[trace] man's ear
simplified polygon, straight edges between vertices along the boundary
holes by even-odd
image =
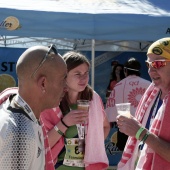
[[[46,91],[47,80],[45,76],[42,76],[38,78],[37,81],[37,83],[40,90],[41,88],[42,93],[45,93]]]

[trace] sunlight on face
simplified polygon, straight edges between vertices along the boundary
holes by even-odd
[[[150,66],[149,65],[148,72],[152,81],[155,85],[157,87],[165,91],[169,91],[170,83],[170,78],[169,74],[170,68],[170,62],[167,62],[165,66],[163,67],[158,68],[154,68]],[[148,59],[146,59],[150,62],[152,62],[156,60],[160,60],[165,59],[165,58],[155,55],[148,55]]]
[[[84,90],[88,83],[89,79],[89,66],[85,63],[82,64],[73,69],[68,72],[67,79],[66,78],[68,90],[71,90],[79,92]]]

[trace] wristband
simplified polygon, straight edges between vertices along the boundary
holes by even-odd
[[[141,127],[140,128],[137,132],[135,136],[138,141],[141,134],[145,129],[146,128]]]
[[[64,136],[64,134],[55,124],[54,129],[62,136]]]
[[[142,141],[144,144],[149,135],[150,134],[148,130],[147,132],[144,136],[141,141]]]
[[[65,124],[66,123],[62,120],[64,119],[61,119],[62,124],[67,128],[69,128],[69,126]]]

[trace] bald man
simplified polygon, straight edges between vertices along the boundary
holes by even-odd
[[[62,58],[57,52],[54,45],[49,46],[51,47],[38,46],[32,47],[28,49],[22,54],[18,60],[16,67],[17,74],[18,78],[18,93],[9,97],[0,107],[0,114],[1,112],[0,121],[0,170],[7,170],[11,169],[18,170],[41,170],[45,169],[45,157],[44,142],[42,130],[38,120],[42,111],[46,109],[51,108],[58,106],[60,101],[64,95],[65,81],[66,76],[67,72],[66,64]]]

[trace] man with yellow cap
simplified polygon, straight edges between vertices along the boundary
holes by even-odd
[[[123,116],[117,116],[117,121],[119,128],[119,130],[129,136],[128,140],[126,144],[122,158],[118,165],[118,170],[159,170],[161,169],[166,170],[170,170],[170,132],[169,128],[170,120],[170,78],[169,74],[170,70],[170,37],[166,37],[156,41],[149,47],[147,54],[147,58],[146,63],[148,67],[148,72],[152,81],[151,85],[148,88],[142,98],[139,104],[134,117],[127,118]]]

